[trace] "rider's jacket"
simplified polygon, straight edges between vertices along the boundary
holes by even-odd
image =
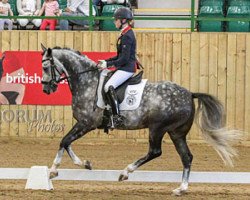
[[[117,41],[117,56],[111,58],[106,60],[107,61],[107,65],[108,67],[115,66],[117,69],[129,72],[135,72],[136,70],[136,41],[134,33],[130,26],[129,26],[122,30],[122,31],[120,36]]]

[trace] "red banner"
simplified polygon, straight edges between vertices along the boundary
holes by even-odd
[[[63,81],[59,84],[56,92],[49,95],[43,94],[41,81],[42,77],[42,59],[41,52],[19,51],[7,51],[3,53],[0,52],[1,59],[0,60],[0,104],[17,104],[40,105],[71,105],[71,94],[67,82]],[[84,52],[89,58],[97,62],[97,60],[106,59],[115,55],[115,53],[105,52]]]

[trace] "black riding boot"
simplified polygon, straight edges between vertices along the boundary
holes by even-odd
[[[110,86],[108,91],[107,94],[109,105],[111,106],[113,116],[113,120],[114,126],[118,126],[122,125],[123,121],[123,116],[120,115],[119,105],[116,93],[115,94],[115,90],[113,86]]]

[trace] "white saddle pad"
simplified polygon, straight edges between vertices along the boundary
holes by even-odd
[[[142,94],[147,81],[147,79],[142,79],[142,80],[139,84],[133,85],[128,85],[126,89],[124,99],[119,106],[120,110],[134,110],[138,108],[140,104],[142,98]],[[102,89],[105,76],[106,75],[101,75],[97,92],[97,106],[100,108],[104,109],[105,107],[105,103],[102,96]]]

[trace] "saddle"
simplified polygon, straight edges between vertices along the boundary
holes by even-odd
[[[125,95],[126,88],[130,85],[134,85],[139,84],[142,80],[143,70],[136,75],[130,78],[117,88],[115,90],[118,100],[118,101],[120,105],[122,101],[123,102]],[[103,118],[102,125],[99,127],[97,128],[103,128],[105,133],[107,133],[108,135],[109,129],[112,129],[110,123],[112,121],[111,119],[112,113],[110,109],[105,108],[103,112]],[[115,72],[110,72],[105,78],[102,87],[102,95],[103,99],[106,104],[108,103],[105,91],[104,90],[104,86],[113,74]]]
[[[142,81],[143,71],[140,71],[137,75],[133,76],[126,81],[117,88],[115,90],[118,100],[119,104],[120,103],[124,100],[126,88],[129,86],[127,85],[134,85],[138,84]],[[104,96],[104,101],[107,103],[106,95],[104,90],[104,86],[114,73],[115,72],[110,72],[106,77],[103,84],[102,93],[103,98]]]

